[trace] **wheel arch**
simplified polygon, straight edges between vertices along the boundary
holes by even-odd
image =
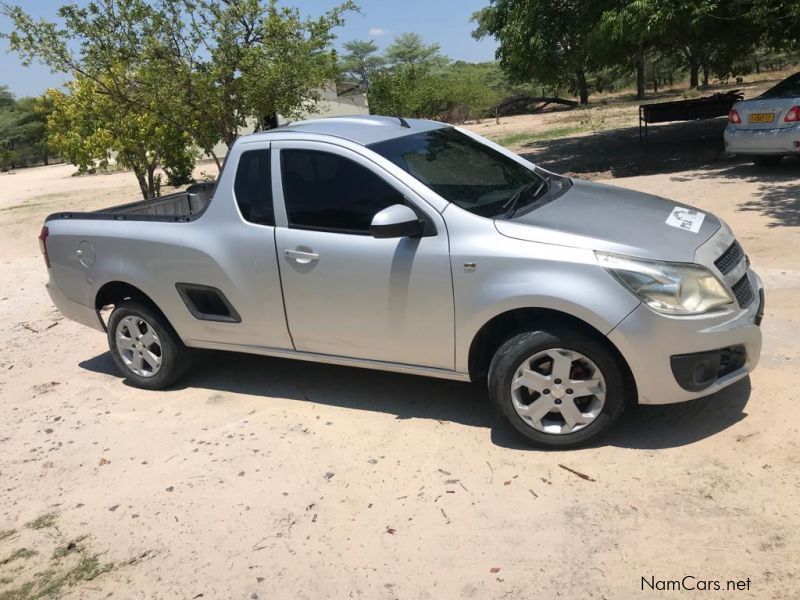
[[[169,328],[178,336],[177,332],[164,313],[150,296],[136,286],[124,281],[116,280],[103,284],[98,290],[95,296],[95,308],[99,313],[105,308],[109,306],[117,306],[125,301],[133,301],[148,307],[157,313],[164,321]],[[101,319],[107,328],[107,323]]]
[[[112,305],[115,306],[125,300],[133,300],[147,305],[152,308],[157,308],[156,303],[147,294],[137,287],[129,283],[122,281],[109,281],[100,287],[95,295],[95,309],[100,310]]]
[[[566,328],[579,332],[598,341],[608,348],[621,364],[627,380],[632,387],[630,397],[635,399],[637,397],[635,380],[627,361],[622,353],[610,339],[594,326],[578,317],[555,309],[536,307],[527,307],[508,310],[494,316],[481,327],[471,341],[468,356],[468,366],[471,381],[480,381],[487,375],[489,366],[494,355],[500,346],[511,337],[524,331]]]

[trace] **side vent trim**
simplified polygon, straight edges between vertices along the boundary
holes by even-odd
[[[199,320],[232,323],[241,323],[241,317],[224,294],[224,293],[215,287],[198,284],[184,283],[176,283],[175,286],[185,305],[192,315]]]

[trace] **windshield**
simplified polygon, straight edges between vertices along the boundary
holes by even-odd
[[[779,98],[800,97],[800,73],[797,73],[782,81],[762,94],[760,98]]]
[[[468,211],[481,216],[490,217],[510,216],[517,210],[543,197],[548,192],[549,181],[523,165],[451,127],[446,127],[371,144],[369,148],[392,162],[447,200]]]

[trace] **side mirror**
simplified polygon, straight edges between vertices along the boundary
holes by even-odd
[[[381,239],[386,238],[413,237],[419,237],[423,234],[424,226],[415,212],[407,206],[402,204],[395,204],[380,211],[374,216],[369,229],[371,235],[375,238]]]

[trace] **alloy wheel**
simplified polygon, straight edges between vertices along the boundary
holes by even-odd
[[[585,428],[599,416],[605,404],[606,394],[605,380],[598,366],[586,356],[572,350],[560,348],[552,348],[537,353],[523,361],[518,368],[511,383],[511,395],[514,408],[522,420],[537,431],[552,434],[570,434]]]
[[[151,325],[142,318],[135,316],[126,316],[118,323],[115,334],[115,338],[117,349],[126,367],[135,374],[142,377],[152,377],[160,370],[162,362],[162,347],[157,334]]]

